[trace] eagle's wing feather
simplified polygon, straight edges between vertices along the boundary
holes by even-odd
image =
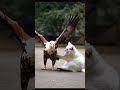
[[[27,39],[31,38],[19,25],[17,22],[11,19],[0,10],[0,17],[4,22],[10,26],[17,36],[21,41],[24,40],[29,40]]]
[[[74,16],[70,16],[68,25],[67,26],[61,34],[56,40],[56,46],[61,43],[62,43],[69,37],[71,33],[74,33],[72,32],[76,30],[75,29],[79,21],[79,15],[77,14]]]
[[[49,42],[42,36],[44,35],[39,34],[35,29],[35,34],[39,37],[44,45],[45,45],[45,43]]]

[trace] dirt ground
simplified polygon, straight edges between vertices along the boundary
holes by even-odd
[[[51,60],[48,60],[47,65],[47,70],[41,70],[43,67],[43,49],[45,48],[41,47],[37,47],[39,46],[35,47],[35,88],[85,88],[85,73],[81,72],[70,72],[56,71],[52,71],[51,68],[52,64]],[[58,61],[57,61],[55,66],[56,68],[62,65],[63,65],[63,64],[65,61],[61,59]],[[65,48],[64,47],[60,47],[59,49],[58,47],[58,52],[60,55],[64,55],[65,51],[64,50]],[[78,49],[80,53],[82,53],[84,56],[84,47],[79,47],[79,49]]]

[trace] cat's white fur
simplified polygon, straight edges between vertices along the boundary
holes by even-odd
[[[74,45],[69,42],[67,46],[66,47],[65,52],[66,52],[64,56],[58,55],[59,58],[65,60],[66,61],[63,66],[59,67],[60,68],[62,69],[71,71],[76,72],[80,71],[85,72],[85,57],[81,54],[79,52]]]
[[[95,49],[94,47],[87,42],[85,42],[85,46],[86,50],[90,48],[91,48],[92,52],[92,55],[89,57],[85,57],[86,59],[86,90],[119,90],[119,80],[117,72],[112,68],[114,67],[112,67],[104,61],[104,60],[101,56]]]

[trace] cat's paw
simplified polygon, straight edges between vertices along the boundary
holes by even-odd
[[[56,56],[56,60],[59,60],[60,59],[58,55]]]
[[[85,69],[82,69],[82,72],[85,72]]]

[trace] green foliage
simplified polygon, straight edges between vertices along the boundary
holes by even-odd
[[[42,34],[47,35],[59,35],[63,30],[65,26],[68,23],[70,15],[74,15],[78,13],[80,16],[80,21],[77,28],[76,32],[80,33],[78,32],[80,32],[84,33],[85,29],[85,4],[80,2],[36,2],[35,5],[35,26],[36,30]]]

